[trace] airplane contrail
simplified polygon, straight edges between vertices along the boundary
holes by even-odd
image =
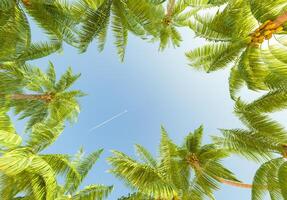
[[[110,118],[95,126],[90,129],[89,132],[95,131],[94,130],[99,128],[114,120],[115,120],[115,119],[120,117],[128,112],[129,111],[125,110],[124,111],[117,114]]]

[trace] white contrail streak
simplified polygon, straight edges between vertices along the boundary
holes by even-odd
[[[110,118],[95,126],[90,129],[89,132],[95,131],[94,130],[99,128],[114,120],[115,120],[115,119],[120,117],[128,112],[129,111],[125,110],[122,112],[117,114]]]

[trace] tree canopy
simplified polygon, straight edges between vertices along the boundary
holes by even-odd
[[[81,53],[85,53],[94,41],[101,53],[104,49],[108,33],[112,33],[119,58],[123,63],[130,33],[145,41],[157,43],[161,52],[170,46],[177,47],[182,43],[181,30],[185,28],[193,32],[195,36],[206,40],[205,44],[186,53],[187,58],[192,68],[206,71],[208,73],[230,67],[229,85],[230,95],[235,104],[234,113],[246,128],[227,129],[220,127],[221,136],[211,135],[212,143],[206,144],[202,143],[203,126],[186,135],[181,146],[171,140],[162,127],[158,158],[138,143],[135,147],[139,159],[135,159],[120,151],[114,150],[107,160],[111,167],[110,173],[119,178],[131,189],[131,193],[118,199],[143,200],[191,200],[215,199],[214,192],[220,189],[221,184],[252,190],[251,200],[262,200],[266,191],[272,200],[287,199],[287,133],[284,126],[275,121],[270,114],[287,108],[287,4],[286,0],[103,0],[1,0],[0,5],[0,195],[1,199],[8,200],[99,200],[106,199],[114,187],[96,184],[81,187],[83,182],[103,151],[102,148],[85,156],[82,147],[75,156],[63,154],[47,154],[42,152],[53,144],[63,132],[67,121],[76,122],[80,109],[79,98],[85,95],[82,91],[73,88],[73,84],[80,78],[80,74],[73,74],[71,67],[60,76],[56,75],[55,66],[50,62],[47,71],[29,62],[63,50],[63,45],[67,44],[77,49]],[[260,164],[251,184],[242,183],[221,161],[236,153]],[[263,95],[251,102],[245,102],[240,95],[240,89],[244,86],[253,92],[264,91]],[[27,137],[21,137],[14,127],[10,114],[20,120],[26,119],[26,127]],[[31,23],[36,23],[46,37],[44,41],[33,41]]]

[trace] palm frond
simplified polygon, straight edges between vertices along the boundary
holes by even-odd
[[[255,133],[249,131],[238,129],[232,129],[230,130],[221,130],[222,133],[224,137],[223,138],[213,137],[215,141],[221,144],[231,152],[233,152],[237,154],[240,154],[249,159],[257,161],[265,160],[271,157],[273,151],[278,151],[278,144],[273,142],[272,138],[266,138]]]
[[[34,149],[34,151],[38,152],[49,146],[55,142],[58,137],[62,132],[64,128],[64,126],[62,122],[58,122],[53,120],[49,120],[48,122],[44,123],[38,123],[33,126],[31,131],[29,139],[27,141],[27,146],[33,149]]]
[[[75,180],[74,176],[70,176],[74,174],[68,174],[65,184],[64,188],[70,193],[72,193],[76,191],[82,182],[96,162],[103,151],[102,149],[92,153],[87,156],[82,158],[75,163],[73,163],[76,169],[79,174],[79,181],[75,181]]]
[[[30,0],[29,5],[25,5],[25,9],[29,14],[36,22],[40,27],[44,29],[46,33],[52,37],[56,36],[60,40],[64,40],[68,43],[74,45],[77,40],[76,35],[77,31],[75,27],[76,23],[74,17],[71,12],[71,5],[67,1],[57,0],[53,1],[37,0]]]
[[[82,190],[78,192],[73,197],[73,199],[78,200],[86,199],[87,200],[91,200],[95,199],[100,200],[107,198],[108,195],[112,192],[113,188],[112,186],[96,185],[91,185],[87,186]]]
[[[257,171],[253,180],[252,196],[252,200],[263,200],[264,198],[264,193],[269,190],[274,192],[278,186],[278,185],[277,181],[274,182],[277,178],[276,176],[271,179],[273,179],[273,184],[271,185],[272,182],[269,182],[270,179],[267,177],[271,175],[270,173],[271,173],[275,172],[275,176],[277,171],[278,173],[279,166],[282,164],[283,160],[282,158],[277,158],[279,159],[274,159],[267,162],[262,165]]]
[[[111,0],[105,0],[99,7],[95,9],[91,8],[86,9],[85,19],[81,24],[80,40],[81,46],[80,45],[81,51],[86,51],[87,48],[90,42],[101,33],[102,29],[106,27],[106,24],[110,14],[112,2]]]
[[[268,0],[263,0],[259,2],[258,0],[251,0],[250,2],[250,6],[252,13],[256,19],[262,23],[263,23],[268,20],[273,20],[283,12],[285,6],[287,6],[286,2],[283,0],[277,0],[270,2],[266,1]]]
[[[31,44],[23,53],[18,56],[17,61],[19,62],[23,61],[32,60],[40,58],[45,57],[55,52],[60,50],[61,46],[61,42],[55,40],[51,42],[43,42]]]
[[[115,45],[117,48],[118,54],[120,57],[121,61],[123,61],[124,60],[125,52],[127,44],[128,36],[128,31],[126,27],[123,23],[120,14],[121,14],[121,10],[114,9],[114,14],[112,22],[112,28],[115,39]]]
[[[135,188],[140,191],[140,192],[149,196],[153,196],[156,198],[172,198],[176,192],[175,191],[172,185],[168,184],[163,178],[157,170],[145,164],[141,164],[130,158],[126,155],[122,153],[117,151],[113,151],[113,156],[107,159],[108,161],[113,167],[110,172],[121,179],[123,179],[125,182],[127,184],[133,188]]]
[[[244,83],[244,79],[241,77],[241,73],[240,75],[238,68],[237,70],[237,66],[234,66],[231,70],[231,72],[229,78],[229,87],[230,97],[234,100],[236,100],[236,95],[240,89],[240,87],[241,89]]]
[[[189,152],[193,152],[195,153],[199,151],[202,144],[203,128],[203,126],[200,126],[199,128],[194,131],[194,133],[189,133],[189,135],[185,138],[184,142],[185,140],[185,148],[187,148]]]
[[[280,195],[281,193],[284,198],[285,200],[287,197],[287,190],[285,182],[286,181],[287,165],[286,161],[280,166],[279,170],[277,167],[278,173],[278,177],[281,191],[279,193]]]
[[[13,125],[8,115],[7,114],[8,109],[6,109],[2,107],[0,110],[0,145],[7,148],[11,148],[19,146],[22,142],[22,138],[17,134]]]
[[[252,130],[259,132],[262,136],[268,137],[272,137],[274,141],[285,141],[286,137],[286,132],[283,126],[276,122],[276,121],[272,120],[266,115],[252,110],[248,110],[248,104],[246,107],[243,102],[239,101],[237,101],[235,109],[236,114],[245,125]]]
[[[157,161],[153,157],[149,151],[142,146],[137,144],[138,145],[135,145],[136,150],[137,154],[141,159],[143,161],[148,164],[149,164],[153,167],[157,167]]]

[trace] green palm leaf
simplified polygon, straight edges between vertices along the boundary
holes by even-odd
[[[17,134],[8,115],[6,114],[7,110],[2,108],[0,110],[0,145],[9,148],[11,148],[19,146],[22,142],[22,138]]]
[[[83,200],[81,199],[90,200],[101,200],[107,198],[107,196],[111,193],[113,188],[112,186],[94,185],[90,185],[86,187],[73,196],[73,199],[78,200]]]
[[[117,151],[113,151],[113,157],[108,158],[109,163],[113,166],[113,169],[109,171],[116,176],[122,179],[129,185],[133,188],[137,188],[140,192],[149,196],[153,196],[156,198],[172,198],[175,193],[174,187],[167,183],[160,174],[160,172],[146,164],[142,164],[138,163],[134,160],[122,153]]]

